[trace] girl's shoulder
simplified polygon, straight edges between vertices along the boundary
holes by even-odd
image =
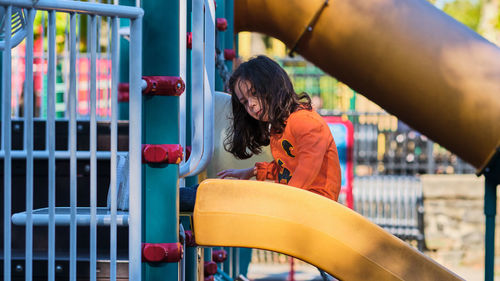
[[[287,123],[292,127],[291,129],[297,128],[298,129],[321,127],[327,126],[326,122],[323,119],[316,111],[312,110],[305,109],[301,109],[291,113],[287,121]]]
[[[291,113],[288,119],[289,122],[294,122],[298,120],[309,120],[311,119],[319,121],[323,121],[323,119],[317,112],[313,110],[304,109],[300,109],[296,111],[292,113]]]

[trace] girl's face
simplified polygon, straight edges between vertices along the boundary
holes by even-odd
[[[268,120],[268,115],[266,112],[262,117],[263,108],[262,104],[259,98],[256,97],[252,92],[252,87],[250,81],[242,81],[240,80],[236,82],[237,86],[235,89],[235,93],[239,101],[245,108],[249,115],[255,119],[260,121],[267,122]]]

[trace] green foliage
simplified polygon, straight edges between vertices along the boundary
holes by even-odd
[[[69,28],[69,18],[68,14],[64,13],[56,13],[56,43],[57,53],[61,53],[63,51],[65,38],[66,28]],[[35,40],[43,35],[44,39],[44,45],[47,49],[48,25],[48,12],[42,11],[37,11],[34,22],[34,32]]]
[[[446,13],[467,26],[474,30],[477,30],[480,21],[481,15],[481,2],[476,0],[457,0],[453,1],[449,1],[445,3],[442,10]]]

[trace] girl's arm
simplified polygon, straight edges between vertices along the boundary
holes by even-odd
[[[272,180],[276,180],[278,172],[278,168],[276,162],[274,161],[270,161],[272,162],[257,162],[255,165],[255,171],[256,179],[260,181],[264,181],[267,179]]]
[[[227,178],[236,178],[244,180],[247,180],[256,175],[256,171],[255,167],[250,167],[252,168],[244,169],[230,169],[224,170],[218,173],[217,174],[218,177],[222,179]]]
[[[323,163],[323,159],[331,141],[332,141],[331,134],[328,128],[318,120],[313,118],[307,117],[295,120],[290,123],[292,133],[295,139],[296,153],[298,164],[288,184],[295,187],[302,188],[310,186],[320,171]]]

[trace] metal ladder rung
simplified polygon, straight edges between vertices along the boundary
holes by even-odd
[[[70,207],[55,207],[55,225],[62,226],[70,225],[71,221],[70,217],[71,209]],[[38,226],[43,226],[48,225],[49,219],[48,208],[34,209],[32,215],[33,225]],[[78,226],[89,226],[91,221],[90,211],[90,207],[76,207],[76,222]],[[96,219],[97,225],[104,226],[109,226],[111,223],[111,211],[106,207],[97,207],[96,214]],[[116,220],[117,226],[128,226],[129,215],[128,211],[117,211]],[[26,225],[27,216],[26,212],[12,214],[12,223],[15,225]]]

